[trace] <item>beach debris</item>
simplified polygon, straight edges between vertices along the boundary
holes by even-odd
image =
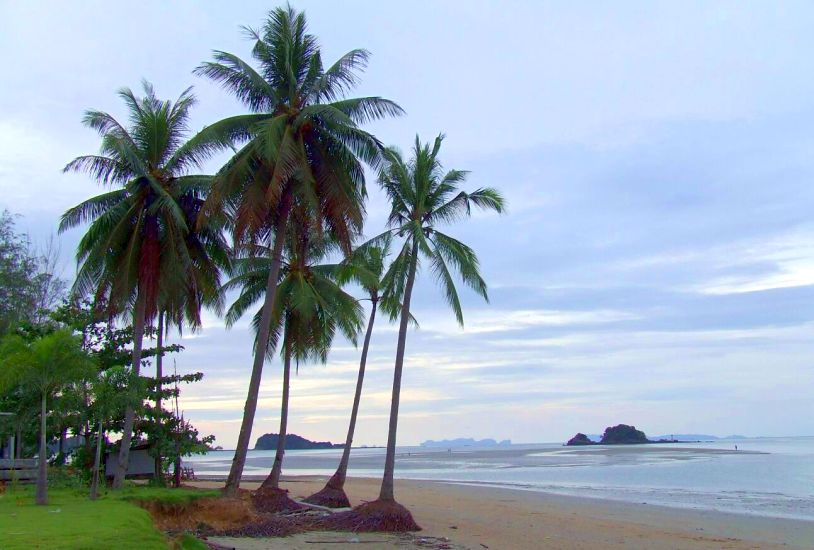
[[[303,502],[330,508],[349,508],[352,507],[345,491],[341,488],[332,487],[329,481],[323,489],[305,498]]]
[[[409,511],[403,506],[394,501],[387,501],[378,500],[365,503],[349,511],[336,513],[326,517],[323,522],[326,528],[340,530],[356,532],[397,532],[420,531],[421,529],[415,521]]]
[[[295,511],[302,510],[305,506],[295,501],[288,496],[288,491],[283,489],[270,487],[264,488],[262,487],[251,494],[251,499],[254,506],[257,511],[269,513]]]

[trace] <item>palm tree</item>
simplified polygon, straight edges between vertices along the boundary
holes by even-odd
[[[131,401],[126,410],[114,488],[121,487],[127,470],[137,396],[135,392],[140,371],[144,330],[159,312],[170,306],[177,320],[182,313],[193,326],[200,325],[200,305],[206,299],[216,304],[219,285],[219,268],[225,264],[224,244],[220,232],[221,215],[209,217],[212,223],[193,232],[192,221],[196,219],[211,180],[209,176],[188,175],[188,171],[201,157],[196,144],[182,143],[188,130],[189,111],[196,101],[189,88],[174,102],[157,100],[153,87],[144,81],[144,98],[138,98],[127,87],[119,92],[129,111],[130,124],[127,128],[108,113],[92,110],[86,112],[83,122],[102,136],[101,154],[77,157],[63,171],[85,172],[101,183],[117,188],[78,204],[62,215],[60,232],[86,222],[91,222],[77,249],[78,274],[72,290],[78,296],[93,296],[97,303],[105,303],[110,315],[131,315],[133,332]]]
[[[258,495],[261,500],[278,491],[284,453],[287,428],[291,363],[316,362],[325,363],[333,340],[338,331],[354,343],[361,328],[362,309],[357,300],[343,290],[337,280],[344,266],[336,264],[318,264],[336,247],[335,243],[318,236],[318,232],[308,223],[306,210],[298,207],[292,215],[295,221],[289,234],[286,258],[281,269],[269,329],[270,338],[265,351],[271,356],[282,338],[283,380],[281,411],[277,450],[272,470],[262,485],[264,495]],[[263,295],[271,267],[266,249],[264,257],[253,255],[234,261],[235,277],[225,284],[225,290],[241,288],[240,294],[227,313],[227,324],[232,324]],[[253,324],[258,336],[263,320],[262,310],[255,314]],[[275,502],[279,502],[278,496],[272,496]],[[255,345],[260,346],[259,336]]]
[[[95,370],[95,365],[89,356],[82,350],[79,339],[66,329],[61,329],[29,343],[17,335],[6,336],[0,344],[0,362],[3,368],[0,372],[0,388],[18,386],[38,393],[40,398],[40,425],[36,503],[40,505],[48,504],[47,483],[47,468],[48,456],[46,438],[48,401],[62,388],[71,383],[91,377]]]
[[[365,373],[366,364],[374,323],[381,298],[382,278],[384,274],[385,261],[389,253],[389,234],[383,238],[380,246],[363,246],[356,250],[346,263],[340,281],[353,281],[361,286],[371,303],[371,309],[362,349],[352,409],[343,453],[336,471],[322,490],[306,498],[304,502],[338,508],[351,506],[344,489],[350,454],[359,408]],[[395,311],[388,311],[390,315]]]
[[[244,144],[221,170],[203,216],[226,210],[235,217],[232,230],[235,248],[245,247],[260,243],[270,248],[271,267],[266,284],[259,331],[242,423],[225,491],[233,494],[239,485],[246,458],[257,401],[283,249],[292,206],[297,200],[309,204],[313,213],[334,237],[346,254],[350,253],[352,239],[363,224],[365,188],[362,161],[376,167],[381,159],[381,142],[358,126],[363,123],[403,112],[394,102],[377,97],[345,98],[345,94],[358,82],[358,72],[366,66],[369,55],[366,50],[351,50],[328,68],[324,69],[316,38],[308,33],[305,16],[290,7],[272,10],[261,30],[243,29],[254,42],[252,56],[259,69],[229,52],[213,52],[214,61],[202,64],[195,72],[219,82],[245,104],[251,113],[227,118],[204,129],[193,141],[202,145],[202,157],[234,144]]]
[[[370,512],[376,511],[374,523],[381,521],[381,513],[390,514],[390,519],[384,522],[390,529],[410,530],[418,528],[407,510],[396,503],[394,496],[394,475],[396,440],[401,383],[412,292],[421,257],[427,259],[459,324],[463,325],[463,313],[450,268],[457,272],[464,283],[488,301],[487,287],[479,272],[479,263],[474,251],[465,244],[438,230],[438,225],[453,222],[470,215],[472,206],[499,212],[504,211],[504,201],[500,194],[492,188],[482,188],[470,193],[458,190],[458,185],[466,180],[467,172],[458,170],[443,171],[438,155],[444,136],[439,134],[432,145],[422,144],[416,136],[412,159],[407,164],[397,150],[389,149],[386,154],[387,164],[379,171],[378,180],[390,199],[391,211],[388,218],[389,233],[404,238],[403,245],[384,277],[386,300],[394,301],[398,297],[402,297],[399,332],[397,344],[387,446],[383,479],[378,500],[359,507],[357,513],[371,518]]]

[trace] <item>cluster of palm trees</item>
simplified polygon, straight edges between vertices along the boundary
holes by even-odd
[[[196,100],[188,89],[174,102],[160,100],[147,82],[141,98],[126,89],[119,92],[129,111],[129,124],[123,124],[107,113],[88,110],[83,122],[102,136],[101,153],[74,159],[64,170],[85,172],[113,189],[66,211],[59,230],[90,222],[76,252],[79,269],[73,292],[96,297],[113,315],[131,317],[135,333],[132,376],[138,377],[144,327],[159,325],[161,335],[171,327],[197,329],[203,306],[224,313],[228,325],[256,307],[254,360],[236,449],[225,492],[237,491],[247,455],[264,363],[279,350],[285,368],[278,453],[265,487],[277,488],[282,465],[288,404],[288,383],[292,362],[325,361],[337,332],[354,342],[365,328],[362,303],[344,288],[352,282],[371,303],[345,449],[337,471],[324,491],[342,492],[362,389],[367,354],[377,309],[400,321],[384,477],[380,499],[394,502],[393,479],[400,388],[412,291],[422,260],[428,262],[459,322],[464,321],[452,273],[486,299],[486,290],[473,249],[438,230],[438,226],[468,216],[472,206],[502,212],[503,198],[490,187],[468,193],[458,190],[467,172],[443,169],[438,158],[443,136],[426,145],[417,138],[409,161],[362,128],[363,123],[404,113],[396,103],[379,97],[347,98],[369,58],[365,50],[352,50],[325,69],[316,38],[307,32],[305,15],[289,7],[273,9],[261,30],[245,29],[253,43],[251,63],[221,50],[194,72],[219,83],[243,103],[249,111],[211,124],[187,140],[189,113]],[[365,165],[374,170],[392,205],[385,232],[353,248],[363,235],[365,215]],[[136,395],[128,403],[114,487],[121,487],[127,469]],[[214,176],[194,174],[212,155],[228,150],[234,154]],[[225,308],[224,294],[231,290],[240,291],[232,306]],[[402,243],[388,266],[389,252],[394,240]]]

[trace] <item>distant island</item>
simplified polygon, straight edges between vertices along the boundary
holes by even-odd
[[[616,426],[606,428],[606,429],[599,442],[595,442],[583,433],[578,433],[565,444],[569,446],[602,445],[617,445],[636,444],[659,443],[671,443],[678,442],[677,438],[668,439],[650,440],[643,431],[635,429],[635,426],[620,424]]]
[[[344,448],[344,444],[334,444],[328,441],[322,442],[311,441],[295,434],[287,434],[285,438],[285,450],[300,450],[323,449]],[[261,436],[257,439],[254,450],[276,450],[279,438],[278,434],[270,433]]]
[[[511,446],[511,440],[506,439],[499,442],[490,438],[478,440],[470,438],[458,438],[456,439],[448,439],[436,441],[434,440],[427,440],[420,444],[421,447],[436,448],[447,448],[468,446],[475,447]]]

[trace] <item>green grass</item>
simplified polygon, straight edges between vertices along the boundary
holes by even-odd
[[[119,492],[110,492],[95,501],[90,501],[85,493],[70,489],[49,489],[49,504],[45,506],[34,505],[33,488],[28,486],[0,495],[0,549],[41,548],[46,549],[168,549],[171,541],[153,525],[150,515],[137,505],[135,501],[159,500],[163,502],[182,504],[201,497],[214,495],[218,492],[179,490],[145,487],[132,487]],[[201,547],[194,537],[187,536],[178,541],[181,548],[193,550]]]

